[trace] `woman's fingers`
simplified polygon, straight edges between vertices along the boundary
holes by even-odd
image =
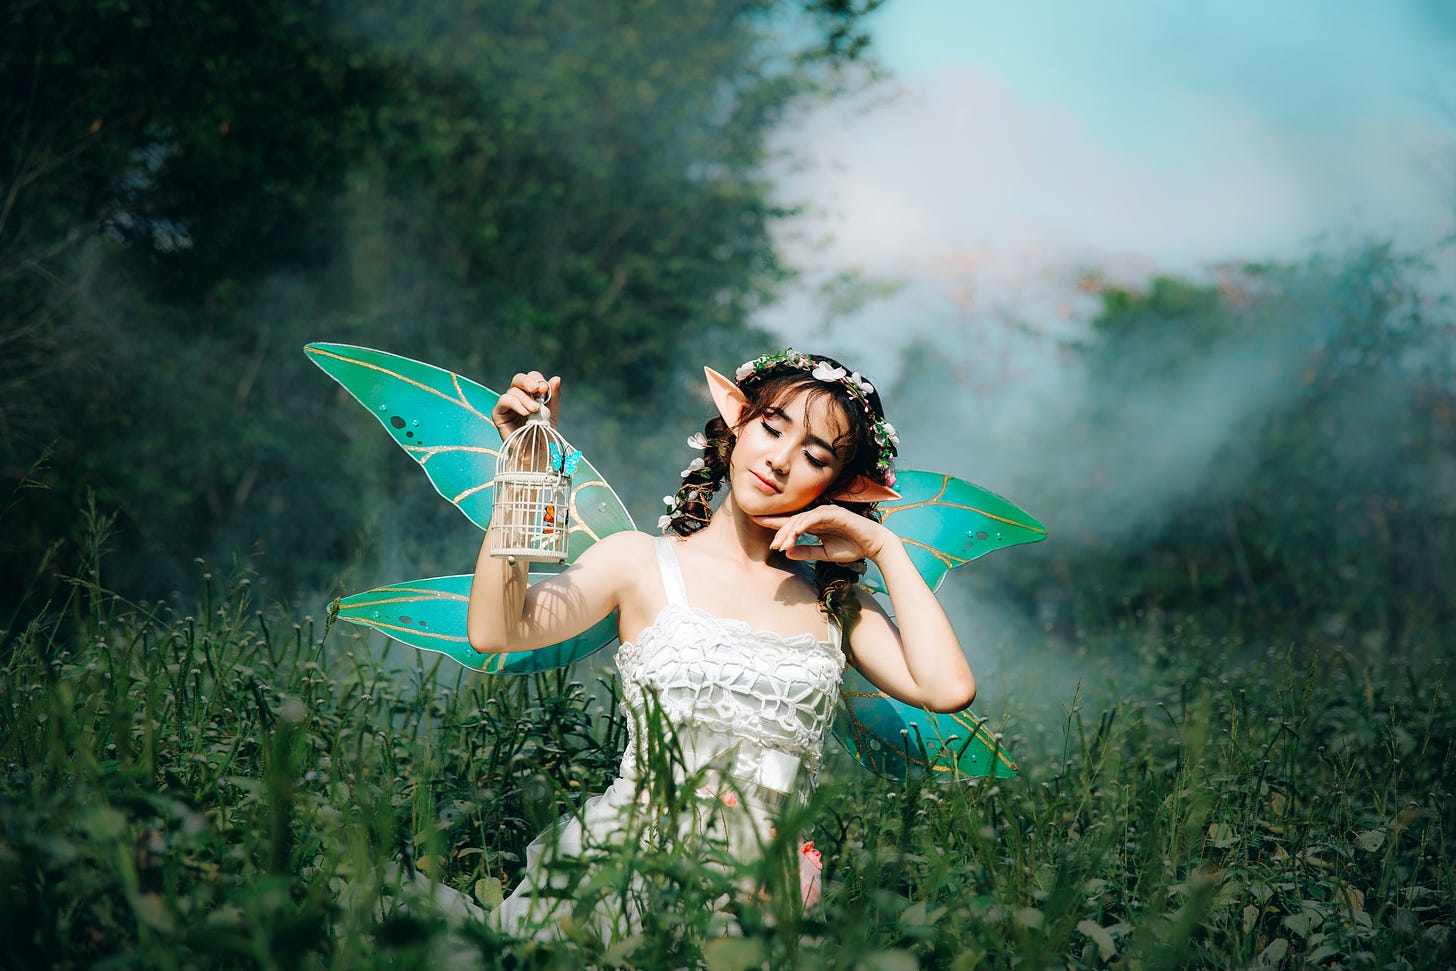
[[[799,514],[787,518],[787,521],[781,524],[770,544],[771,548],[786,551],[797,543],[798,536],[807,530],[804,521],[804,514]]]
[[[789,517],[780,526],[771,544],[773,548],[786,552],[797,547],[799,538],[806,534],[821,536],[835,535],[839,533],[841,526],[839,519],[828,507],[820,507]]]
[[[558,424],[562,411],[562,400],[560,391],[561,381],[560,376],[553,376],[548,381],[549,405],[553,426]]]
[[[754,517],[754,521],[763,526],[776,529],[769,546],[796,560],[814,560],[821,559],[846,562],[871,556],[877,542],[874,533],[879,524],[831,504],[790,515]],[[805,535],[813,535],[821,541],[817,544],[799,545],[798,540]]]
[[[752,517],[757,524],[776,530],[769,546],[794,560],[827,560],[835,562],[848,562],[877,556],[889,533],[882,525],[832,504],[827,504],[796,514]],[[819,543],[801,545],[797,542],[804,534],[818,538]]]
[[[534,370],[515,374],[508,389],[500,395],[491,413],[492,421],[504,438],[520,427],[523,419],[539,410],[540,405],[535,398],[539,395],[549,395],[553,423],[559,414],[559,398],[560,376],[554,376],[548,379],[539,371]]]

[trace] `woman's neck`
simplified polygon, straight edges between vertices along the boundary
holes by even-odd
[[[764,563],[780,555],[769,547],[776,530],[760,525],[738,508],[730,491],[724,499],[706,526],[697,533],[710,545],[726,553],[735,550],[750,561]]]

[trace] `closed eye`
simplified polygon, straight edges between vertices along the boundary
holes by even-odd
[[[765,421],[760,423],[764,430],[769,433],[772,437],[776,438],[780,437],[783,433]]]
[[[828,463],[819,459],[813,454],[805,450],[804,454],[811,464],[816,468],[822,469],[827,467]]]

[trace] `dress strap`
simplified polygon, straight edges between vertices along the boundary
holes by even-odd
[[[659,536],[654,539],[659,567],[667,602],[680,607],[689,607],[683,578],[677,557],[672,547],[674,540],[665,536]]]

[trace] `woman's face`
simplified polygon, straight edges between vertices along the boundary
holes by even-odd
[[[729,464],[732,493],[739,508],[751,515],[770,515],[797,512],[811,505],[834,483],[843,466],[843,459],[833,445],[847,430],[847,423],[837,404],[830,397],[797,391],[784,398],[778,406],[748,420],[735,431],[737,436]]]

